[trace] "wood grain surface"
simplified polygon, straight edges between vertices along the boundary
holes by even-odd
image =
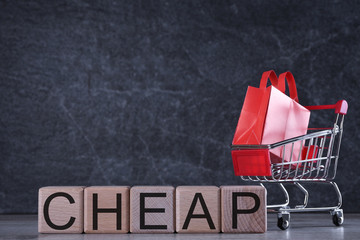
[[[175,231],[174,206],[174,193],[175,189],[171,186],[136,186],[131,188],[130,193],[130,232],[135,233],[172,233]]]
[[[84,229],[85,233],[129,233],[129,195],[130,187],[126,186],[93,186],[85,188],[84,193]]]
[[[216,233],[220,232],[220,191],[218,187],[214,186],[180,186],[176,188],[176,231],[180,233]]]
[[[266,198],[266,189],[261,186],[221,186],[221,206],[222,232],[229,233],[238,233],[242,232],[257,233],[264,233],[267,229],[267,221]]]
[[[83,233],[83,193],[84,187],[78,186],[55,186],[53,187],[44,187],[39,189],[38,214],[38,231],[41,233]]]

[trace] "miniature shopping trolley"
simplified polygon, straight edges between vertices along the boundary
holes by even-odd
[[[268,210],[272,210],[277,212],[278,221],[277,224],[280,229],[284,230],[289,227],[291,212],[306,212],[329,211],[332,216],[333,223],[337,226],[341,226],[344,220],[342,205],[342,195],[337,185],[333,180],[336,175],[340,148],[343,131],[344,116],[347,114],[348,105],[345,100],[341,100],[333,105],[310,106],[306,107],[310,111],[314,110],[335,109],[336,116],[334,125],[330,128],[308,128],[308,134],[296,137],[279,142],[267,145],[231,145],[235,174],[244,180],[258,182],[263,186],[264,183],[277,183],[283,191],[286,200],[284,204],[270,205],[267,206]],[[307,207],[308,203],[309,193],[302,184],[307,182],[330,184],[335,190],[338,202],[337,206],[321,207],[315,207],[311,208]],[[289,205],[289,194],[282,183],[288,183],[293,184],[301,190],[305,195],[303,204],[291,208]],[[292,153],[296,147],[300,147],[300,152],[295,157]],[[280,151],[282,158],[271,153],[275,150]]]

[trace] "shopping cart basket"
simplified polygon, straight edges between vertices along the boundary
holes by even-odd
[[[283,191],[286,200],[284,204],[268,205],[267,208],[277,212],[278,222],[278,227],[283,230],[289,227],[291,212],[304,212],[329,211],[332,216],[333,222],[336,226],[341,226],[344,220],[343,211],[340,207],[342,206],[342,195],[337,185],[333,180],[336,175],[339,154],[343,129],[344,117],[347,113],[348,105],[345,100],[340,100],[336,104],[332,105],[308,106],[307,109],[311,110],[335,109],[336,118],[334,125],[330,128],[309,128],[308,134],[267,145],[231,145],[235,174],[244,180],[258,182],[265,187],[262,183],[277,183]],[[338,202],[337,206],[323,207],[307,207],[308,203],[309,194],[305,187],[301,184],[306,182],[331,184],[335,190]],[[304,203],[293,208],[289,207],[289,194],[282,183],[292,183],[304,193]],[[271,153],[271,149],[280,149],[284,157],[280,158]],[[296,158],[292,155],[295,145],[300,146],[300,152]]]

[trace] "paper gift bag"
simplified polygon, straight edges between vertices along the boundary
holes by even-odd
[[[310,116],[310,111],[298,103],[298,99],[295,80],[290,72],[286,72],[280,75],[278,80],[273,70],[263,73],[259,88],[249,86],[246,95],[243,106],[233,140],[233,145],[253,145],[270,144],[282,141],[294,137],[306,134]],[[283,147],[270,150],[271,155],[277,156],[272,159],[272,162],[279,162],[283,157],[285,161],[298,160],[300,152],[300,144],[295,143],[293,150],[285,148],[285,156],[283,156]],[[285,95],[285,80],[288,83],[290,96]],[[265,86],[269,77],[272,85],[268,87]]]
[[[232,144],[235,145],[244,145],[248,144],[253,145],[257,145],[262,143],[262,139],[267,110],[269,103],[271,92],[276,91],[274,87],[277,87],[278,81],[277,77],[274,71],[268,71],[263,73],[260,83],[260,87],[258,88],[249,86],[247,90],[246,96],[243,105],[240,116],[235,133]],[[266,87],[268,79],[270,79],[272,85],[270,87]]]

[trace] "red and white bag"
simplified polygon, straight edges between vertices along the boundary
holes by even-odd
[[[293,76],[289,71],[281,74],[278,80],[274,71],[268,71],[263,73],[259,88],[249,86],[246,95],[243,105],[238,123],[233,140],[233,145],[261,145],[274,143],[298,136],[306,134],[310,116],[310,111],[299,104],[295,80]],[[293,159],[298,159],[300,152],[300,143],[295,143],[293,151],[285,151],[287,155],[283,156],[282,148],[278,148],[270,150],[272,162],[279,162],[284,156],[284,161],[290,161]],[[289,97],[285,93],[285,82],[287,81],[289,89]],[[266,88],[266,85],[269,78],[272,85]]]

